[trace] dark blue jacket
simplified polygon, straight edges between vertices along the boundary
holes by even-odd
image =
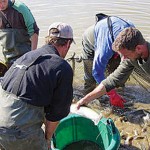
[[[6,73],[3,79],[2,84],[3,89],[18,96],[20,99],[32,105],[38,106],[41,107],[45,106],[46,118],[47,119],[51,121],[56,121],[68,115],[73,96],[73,87],[72,89],[73,74],[72,70],[70,66],[65,60],[60,57],[57,51],[53,46],[49,45],[46,45],[34,51],[29,52],[24,55],[18,59],[16,61]],[[23,69],[28,63],[31,66],[27,68],[23,74],[22,78],[20,76],[22,73]],[[39,57],[36,56],[41,56]]]

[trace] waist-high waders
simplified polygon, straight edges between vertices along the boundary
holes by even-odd
[[[44,120],[44,107],[39,107],[31,105],[21,100],[18,95],[18,91],[20,83],[21,82],[24,75],[28,68],[39,59],[43,57],[43,56],[38,55],[32,62],[26,62],[23,64],[16,64],[14,63],[10,69],[11,69],[10,73],[6,75],[6,81],[1,83],[0,88],[0,140],[0,149],[13,150],[46,150],[48,149],[43,130],[41,128],[42,125]],[[20,68],[20,72],[17,77],[12,90],[12,94],[6,91],[6,86],[9,81],[11,77],[11,72],[13,72],[15,68],[19,68],[18,67]]]

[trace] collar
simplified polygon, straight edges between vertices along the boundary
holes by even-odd
[[[46,44],[44,48],[48,51],[48,53],[52,54],[56,54],[56,55],[60,56],[58,51],[57,50],[53,45],[49,44],[47,44],[47,46]]]
[[[8,7],[12,7],[14,5],[15,1],[16,0],[8,0]]]

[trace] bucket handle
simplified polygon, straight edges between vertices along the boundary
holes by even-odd
[[[61,150],[56,148],[55,149],[54,143],[52,138],[51,143],[51,148],[47,149],[50,150]]]
[[[113,121],[111,121],[113,120],[109,118],[107,121],[107,124],[111,127],[113,134],[116,134],[116,128]]]

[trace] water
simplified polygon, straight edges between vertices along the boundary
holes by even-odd
[[[138,29],[142,32],[146,40],[150,41],[150,1],[148,0],[104,0],[106,1],[98,0],[62,0],[58,1],[54,0],[32,0],[34,1],[26,0],[22,0],[31,10],[35,18],[40,29],[40,31],[38,47],[41,47],[44,43],[44,38],[47,34],[47,30],[50,24],[57,21],[66,22],[72,26],[74,31],[74,38],[77,44],[72,44],[71,49],[66,57],[70,57],[75,51],[76,55],[80,55],[82,48],[81,41],[82,35],[85,29],[91,25],[95,23],[95,14],[100,12],[109,15],[116,15],[122,18],[125,18],[133,22]],[[93,108],[97,109],[106,117],[111,117],[114,121],[121,134],[121,145],[120,150],[140,150],[140,149],[144,150],[148,150],[150,147],[150,124],[144,123],[134,124],[130,122],[123,119],[119,113],[124,113],[123,111],[130,112],[130,110],[145,110],[150,112],[150,92],[141,87],[137,82],[137,81],[132,78],[127,83],[126,87],[123,89],[123,93],[119,92],[126,98],[128,106],[122,111],[115,109],[113,110],[109,106],[109,102],[104,104],[100,101],[96,100],[92,105]],[[78,79],[83,79],[83,74],[78,74]],[[83,70],[81,63],[78,69]]]
[[[63,150],[103,150],[101,149],[100,149],[98,145],[96,143],[88,141],[78,141],[80,142],[75,142],[65,147]]]
[[[69,55],[74,51],[78,53],[82,50],[81,39],[83,33],[86,28],[95,23],[95,14],[100,12],[105,13],[109,15],[116,15],[120,17],[125,18],[132,21],[136,26],[138,28],[139,28],[144,35],[146,39],[150,39],[149,30],[150,32],[150,20],[149,22],[150,15],[150,11],[149,7],[150,5],[150,1],[148,0],[114,0],[116,1],[110,0],[104,0],[106,1],[98,0],[62,0],[58,1],[54,0],[38,0],[34,1],[26,0],[22,0],[31,10],[37,22],[40,29],[39,48],[44,42],[44,38],[47,34],[47,30],[49,25],[54,22],[60,21],[69,23],[72,26],[74,30],[74,34],[76,43],[76,45],[72,45],[72,49],[69,53]]]

